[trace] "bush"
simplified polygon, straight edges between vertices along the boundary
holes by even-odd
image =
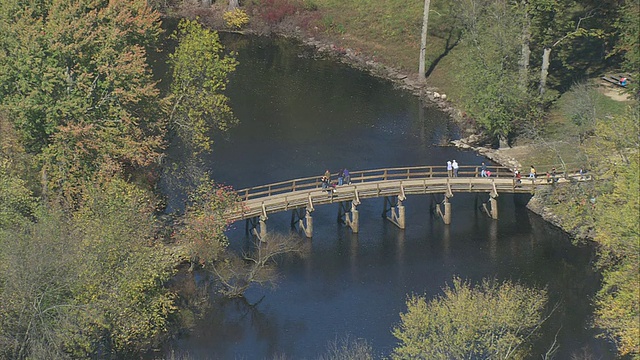
[[[531,289],[509,281],[499,283],[495,280],[485,280],[479,285],[474,287],[467,281],[454,277],[452,286],[448,286],[443,289],[444,294],[429,301],[425,296],[411,296],[407,302],[407,312],[400,315],[402,323],[393,330],[393,334],[401,343],[395,348],[391,358],[398,360],[407,359],[487,359],[491,358],[510,359],[523,359],[529,356],[529,345],[543,320],[542,314],[547,302],[546,290]]]
[[[264,21],[268,23],[273,25],[282,22],[285,17],[295,14],[298,8],[293,3],[288,0],[262,0],[262,10],[261,14]]]
[[[249,23],[249,18],[246,12],[243,10],[237,8],[231,11],[226,11],[223,15],[226,25],[231,28],[238,30],[242,28]]]

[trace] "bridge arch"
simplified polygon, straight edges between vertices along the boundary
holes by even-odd
[[[225,219],[230,223],[246,219],[246,229],[261,239],[268,233],[266,224],[269,214],[286,211],[292,211],[291,223],[292,227],[298,227],[308,237],[312,237],[313,229],[313,212],[317,206],[335,203],[339,205],[338,220],[350,227],[355,234],[359,231],[359,216],[357,208],[363,199],[385,197],[383,215],[402,230],[405,226],[405,211],[403,203],[407,195],[424,194],[444,194],[443,201],[437,204],[436,211],[445,224],[450,224],[452,215],[450,199],[457,192],[478,193],[488,193],[489,202],[483,204],[483,208],[489,217],[498,220],[498,211],[496,198],[502,193],[533,193],[536,187],[553,185],[559,182],[565,182],[586,179],[559,173],[552,178],[542,177],[516,179],[509,168],[500,166],[488,166],[492,177],[482,177],[480,166],[460,166],[457,177],[450,177],[445,166],[415,166],[374,169],[350,172],[351,183],[339,186],[336,184],[324,190],[320,176],[307,177],[279,182],[237,190],[238,202],[225,212]],[[332,178],[337,178],[337,174],[332,174]]]

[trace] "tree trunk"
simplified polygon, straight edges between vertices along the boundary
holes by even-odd
[[[522,91],[526,91],[528,83],[528,73],[530,61],[530,56],[531,52],[530,48],[531,34],[531,23],[528,12],[527,8],[527,4],[525,2],[524,19],[523,23],[522,40],[522,44],[520,66],[520,77],[519,81],[520,85]]]
[[[420,51],[419,70],[419,77],[420,81],[425,81],[425,77],[426,45],[428,24],[428,19],[430,4],[430,0],[425,0],[424,4],[423,23],[421,41]]]
[[[549,47],[545,47],[544,50],[543,55],[541,72],[540,85],[540,93],[541,95],[545,92],[546,88],[546,81],[547,79],[550,60],[551,48]]]
[[[239,3],[238,0],[229,0],[229,2],[228,11],[232,11],[239,7]]]

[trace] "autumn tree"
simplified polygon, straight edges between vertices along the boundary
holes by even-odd
[[[598,181],[594,195],[595,240],[600,244],[601,259],[599,264],[603,270],[603,286],[597,295],[596,325],[606,330],[608,338],[615,342],[620,355],[640,356],[640,280],[638,276],[640,260],[640,227],[637,216],[640,212],[640,189],[638,180],[640,176],[640,156],[639,152],[640,116],[637,109],[624,116],[600,120],[596,128],[596,143],[589,151]]]
[[[253,248],[238,254],[228,249],[228,239],[225,233],[229,225],[225,219],[225,212],[229,209],[242,205],[237,202],[237,196],[227,187],[218,186],[210,180],[203,179],[201,185],[190,195],[190,203],[183,216],[179,219],[178,228],[175,234],[175,239],[178,245],[184,247],[190,258],[191,269],[200,268],[214,276],[214,286],[219,293],[227,297],[241,297],[251,284],[264,285],[274,285],[277,279],[276,261],[279,257],[288,254],[303,255],[305,247],[299,238],[290,235],[270,234],[262,241],[258,241]]]
[[[637,109],[631,109],[627,115],[605,116],[598,114],[594,122],[591,136],[581,145],[589,157],[589,173],[596,181],[575,183],[557,187],[542,197],[555,214],[561,218],[563,224],[573,232],[593,239],[598,245],[599,260],[597,264],[603,275],[602,287],[597,294],[594,325],[602,329],[609,340],[617,345],[617,350],[620,356],[630,355],[636,358],[640,353],[640,281],[638,277],[640,258],[640,227],[637,220],[640,209],[639,187],[640,167],[639,147],[640,121]]]
[[[164,142],[164,127],[159,95],[146,60],[147,49],[155,47],[160,31],[159,14],[149,9],[144,1],[53,0],[49,2],[28,3],[13,1],[3,2],[0,21],[2,34],[0,56],[0,108],[6,110],[27,149],[32,153],[40,154],[49,188],[73,193],[81,180],[85,180],[102,167],[114,170],[129,170],[149,165],[157,158]]]
[[[532,339],[544,320],[543,315],[547,300],[546,290],[531,289],[509,281],[499,283],[495,280],[484,280],[479,286],[473,286],[468,282],[454,277],[452,285],[444,287],[442,294],[429,301],[423,296],[411,295],[407,301],[407,312],[401,314],[401,322],[392,332],[400,342],[392,354],[393,359],[490,359],[494,358],[509,359],[522,359],[528,356]]]
[[[42,207],[34,215],[36,221],[23,222],[20,227],[0,231],[1,260],[0,273],[0,300],[2,312],[0,319],[0,354],[7,358],[119,358],[139,354],[159,344],[167,333],[171,314],[175,311],[174,296],[164,285],[172,275],[176,259],[156,240],[157,226],[153,216],[154,201],[146,192],[120,179],[113,178],[106,182],[93,185],[83,191],[78,210],[72,213],[51,207]]]
[[[232,54],[225,54],[217,33],[204,28],[196,21],[183,19],[179,24],[175,37],[179,42],[174,52],[168,59],[172,69],[171,95],[169,97],[171,108],[169,117],[171,128],[196,152],[211,150],[212,140],[211,136],[213,130],[225,131],[238,122],[228,104],[229,100],[224,93],[228,80],[228,75],[235,70],[237,63]]]

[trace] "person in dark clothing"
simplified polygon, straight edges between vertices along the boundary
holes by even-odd
[[[351,184],[350,174],[347,168],[344,168],[343,171],[343,180],[345,184]]]

